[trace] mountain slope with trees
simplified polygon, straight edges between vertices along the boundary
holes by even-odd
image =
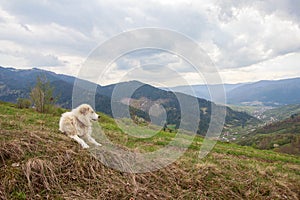
[[[263,149],[273,149],[276,151],[285,153],[294,154],[300,155],[300,113],[298,114],[294,114],[290,116],[290,118],[280,121],[268,124],[244,136],[237,144],[243,145],[252,146],[256,148]]]
[[[254,83],[243,85],[232,90],[228,93],[227,98],[229,104],[240,104],[244,102],[261,102],[265,105],[270,105],[275,106],[289,104],[296,104],[300,102],[300,78],[295,78],[291,79],[282,80],[268,81],[261,81]]]

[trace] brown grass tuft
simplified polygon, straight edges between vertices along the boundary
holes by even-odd
[[[9,142],[1,142],[0,145],[0,167],[2,167],[2,166],[7,164],[5,163],[9,160],[20,160],[20,159],[24,154],[24,152],[20,144],[16,141],[11,141]]]
[[[31,192],[36,193],[41,192],[37,189],[40,188],[46,189],[49,191],[54,187],[60,189],[59,182],[55,173],[55,167],[52,163],[51,161],[39,159],[40,158],[32,158],[27,161],[23,167],[23,171],[27,179],[28,183],[28,188],[29,188]]]

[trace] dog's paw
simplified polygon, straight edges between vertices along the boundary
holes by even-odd
[[[84,145],[83,143],[82,148],[85,149],[89,148],[89,145],[85,144]]]
[[[97,146],[102,146],[102,144],[98,143],[94,144]]]

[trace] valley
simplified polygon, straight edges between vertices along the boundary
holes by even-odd
[[[216,106],[217,109],[225,109],[226,113],[225,123],[221,134],[218,140],[226,142],[232,142],[242,144],[248,144],[251,142],[241,142],[256,134],[256,131],[261,129],[273,123],[288,119],[292,116],[300,113],[300,104],[296,104],[280,105],[287,102],[276,103],[274,102],[270,104],[269,98],[256,97],[247,102],[242,102],[230,104],[231,95],[234,90],[236,95],[238,95],[237,91],[250,90],[257,91],[257,95],[263,92],[265,87],[273,94],[284,87],[290,87],[289,92],[285,95],[294,94],[291,96],[286,96],[286,99],[294,98],[298,86],[288,86],[298,83],[298,79],[287,79],[289,80],[269,81],[261,81],[256,83],[234,84],[225,84],[224,87],[228,97],[229,104],[225,107],[217,105],[210,101],[202,98],[197,98],[185,93],[185,86],[173,88],[174,91],[161,89],[136,81],[132,81],[104,86],[96,85],[95,102],[96,110],[112,116],[112,106],[116,106],[123,111],[118,114],[117,118],[131,118],[137,123],[152,123],[162,128],[171,130],[176,132],[181,122],[181,110],[180,105],[177,99],[179,97],[185,102],[197,102],[199,105],[200,117],[197,133],[205,137],[210,122],[211,110],[211,106]],[[54,95],[59,97],[57,103],[59,106],[67,109],[71,109],[71,104],[73,85],[76,78],[38,69],[26,70],[18,70],[11,68],[0,68],[0,82],[1,86],[0,91],[0,100],[12,102],[16,102],[18,98],[28,98],[30,90],[33,86],[38,76],[45,76],[54,88]],[[191,86],[196,90],[196,94],[203,94],[208,92],[206,86]],[[122,91],[116,98],[112,96],[115,89],[116,88]],[[133,94],[126,94],[127,88],[136,88]],[[129,108],[129,116],[124,111]],[[277,134],[270,131],[268,134],[272,135]],[[298,134],[298,132],[291,132],[290,134]],[[112,105],[112,98],[114,98],[114,105]],[[190,109],[191,114],[196,111]],[[182,124],[190,123],[187,121]],[[87,84],[93,84],[88,81]],[[299,101],[296,97],[294,100]],[[193,122],[193,119],[188,120]],[[205,97],[209,98],[206,94]],[[239,94],[241,96],[245,95]]]

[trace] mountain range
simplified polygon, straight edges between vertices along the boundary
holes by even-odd
[[[256,82],[250,83],[224,84],[224,90],[226,94],[228,104],[249,105],[258,105],[258,104],[266,106],[278,106],[290,104],[295,104],[300,103],[300,78],[290,78],[292,79],[276,80],[264,80]],[[186,94],[193,95],[190,91],[193,89],[195,96],[209,100],[211,100],[209,93],[208,87],[205,85],[193,85],[191,86],[178,86],[169,89],[176,92],[181,92]],[[212,85],[210,86],[213,90],[213,87],[219,85]]]
[[[166,124],[170,124],[174,125],[178,128],[181,122],[181,106],[177,98],[178,97],[187,102],[196,102],[199,104],[200,120],[197,133],[201,134],[205,134],[207,131],[211,117],[212,107],[226,111],[225,126],[241,126],[250,123],[258,123],[259,121],[255,118],[243,112],[238,112],[233,110],[228,107],[217,105],[207,100],[180,93],[174,93],[170,91],[166,91],[137,81],[131,81],[105,86],[96,85],[95,104],[96,110],[112,116],[112,109],[111,104],[113,91],[116,87],[120,88],[137,88],[131,96],[127,96],[126,94],[120,94],[117,102],[121,107],[124,106],[129,105],[130,109],[130,114],[132,118],[135,116],[140,117],[148,121],[150,120],[149,112],[153,105],[159,105],[164,108],[166,117]],[[74,82],[76,79],[75,77],[63,75],[39,69],[22,70],[11,68],[6,68],[0,67],[0,101],[16,102],[18,98],[28,98],[31,90],[35,85],[37,76],[44,75],[54,88],[54,95],[59,97],[57,103],[62,107],[70,109],[72,106],[72,95]],[[191,115],[196,111],[191,108],[189,111]],[[193,123],[195,119],[190,119],[188,123]],[[159,118],[161,116],[155,116]]]

